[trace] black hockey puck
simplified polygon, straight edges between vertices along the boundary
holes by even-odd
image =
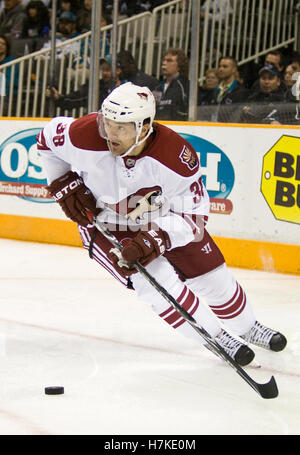
[[[45,387],[45,394],[50,395],[57,395],[64,394],[64,387],[60,386],[52,386],[48,387]]]

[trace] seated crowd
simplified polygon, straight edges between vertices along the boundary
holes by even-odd
[[[49,34],[50,28],[50,21],[52,6],[52,0],[2,0],[0,6],[0,34],[4,34],[13,39],[43,37]],[[57,17],[66,12],[71,12],[76,18],[76,32],[83,33],[91,29],[92,0],[57,0]],[[166,0],[149,0],[145,1],[141,0],[121,0],[119,3],[119,14],[128,17],[148,11],[152,11],[156,7],[168,2]],[[114,4],[113,0],[105,0],[102,4],[102,13],[107,19],[110,24]]]
[[[278,49],[266,55],[261,65],[238,67],[236,60],[230,56],[225,56],[220,59],[218,68],[206,70],[204,84],[199,88],[198,99],[198,120],[213,121],[231,123],[285,124],[299,124],[297,112],[300,93],[297,93],[297,79],[300,74],[300,55],[294,53],[284,56]]]
[[[247,64],[240,67],[233,56],[224,56],[219,60],[218,67],[207,69],[205,76],[198,89],[198,113],[197,120],[210,122],[283,124],[299,124],[298,113],[299,95],[297,91],[297,72],[300,77],[300,55],[293,53],[285,55],[278,50],[268,53],[260,64]],[[115,79],[112,78],[111,56],[109,54],[110,45],[109,41],[105,43],[106,58],[100,60],[99,93],[99,104],[115,86],[127,81],[131,81],[139,85],[147,85],[154,93],[157,103],[157,120],[188,120],[189,94],[189,58],[181,49],[168,48],[164,53],[161,62],[161,76],[160,81],[139,69],[133,56],[126,49],[118,53]],[[11,52],[11,44],[24,39],[39,43],[39,48],[50,46],[52,0],[5,0],[1,2],[0,17],[0,65],[18,57]],[[92,0],[57,0],[57,43],[80,35],[91,29]],[[66,110],[82,107],[87,111],[89,80],[71,93],[59,93],[56,86],[48,87],[46,94],[47,100],[53,99],[56,106]],[[168,2],[160,0],[144,1],[121,1],[119,3],[119,13],[128,17],[149,10]],[[107,0],[102,3],[102,26],[111,23],[113,0]],[[17,82],[18,72],[16,71],[13,90],[17,90]]]

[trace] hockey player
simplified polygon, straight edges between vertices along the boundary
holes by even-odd
[[[138,260],[147,270],[177,301],[226,351],[239,365],[244,366],[252,361],[254,353],[247,343],[252,343],[273,351],[281,351],[286,346],[286,339],[282,334],[265,326],[257,321],[251,304],[244,291],[225,264],[223,255],[206,229],[209,212],[209,196],[202,182],[198,157],[191,145],[175,132],[165,126],[154,123],[155,111],[155,99],[148,88],[126,83],[114,89],[103,102],[99,112],[86,115],[79,119],[60,117],[52,119],[40,133],[37,142],[49,184],[48,189],[68,217],[77,223],[83,244],[93,258],[124,285],[136,291],[141,299],[150,303],[157,314],[176,330],[187,336],[202,342],[200,335],[193,328],[131,265]],[[111,244],[89,221],[88,211],[98,216],[124,246],[121,252],[113,248]]]

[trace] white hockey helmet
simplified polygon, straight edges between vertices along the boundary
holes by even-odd
[[[156,111],[156,105],[154,96],[148,87],[137,86],[130,82],[117,86],[103,101],[99,114],[99,127],[100,135],[106,139],[107,137],[104,126],[102,120],[101,122],[102,117],[118,122],[125,123],[133,122],[135,124],[136,134],[136,139],[134,145],[121,156],[125,156],[129,154],[133,148],[145,141],[153,131],[153,127],[152,126]],[[149,129],[146,136],[141,140],[139,142],[139,137],[142,131],[143,123],[149,118]]]

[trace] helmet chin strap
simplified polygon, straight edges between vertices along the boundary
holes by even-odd
[[[135,147],[136,147],[142,144],[150,135],[153,131],[153,127],[151,126],[148,131],[146,135],[143,139],[138,142],[134,143],[126,152],[119,156],[121,157],[125,157],[129,155]]]

